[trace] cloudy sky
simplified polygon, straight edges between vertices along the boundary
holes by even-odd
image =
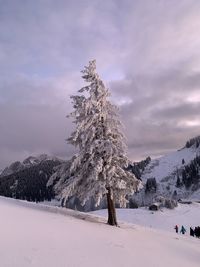
[[[92,59],[96,59],[98,72],[112,93],[112,101],[120,107],[120,112],[128,145],[128,154],[130,159],[138,160],[148,156],[156,157],[182,147],[187,139],[200,134],[200,15],[200,0],[109,0],[105,1],[95,0],[0,0],[0,169],[15,160],[22,160],[27,156],[42,153],[46,153],[68,158],[73,152],[73,148],[66,144],[65,140],[69,135],[72,129],[72,122],[65,117],[71,110],[71,106],[69,96],[76,93],[83,84],[81,79],[80,70]]]

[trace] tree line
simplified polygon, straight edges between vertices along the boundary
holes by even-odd
[[[54,172],[54,167],[58,166],[61,163],[58,161],[47,160],[31,167],[9,175],[0,178],[0,195],[29,201],[38,202],[46,200],[50,200],[54,197],[54,193],[51,187],[47,187],[47,183],[50,177]]]
[[[181,173],[181,178],[178,172],[177,173],[177,179],[176,186],[179,187],[183,185],[187,188],[188,188],[193,185],[198,185],[200,180],[200,156],[196,156],[188,165],[184,166]]]

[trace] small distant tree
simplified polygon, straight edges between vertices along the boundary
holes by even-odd
[[[68,142],[78,148],[78,153],[72,159],[69,178],[63,191],[63,196],[65,200],[74,195],[80,199],[83,205],[93,196],[96,206],[98,206],[103,196],[107,195],[108,219],[108,224],[113,225],[117,225],[117,221],[115,209],[115,203],[118,203],[120,207],[125,207],[127,202],[127,195],[133,194],[137,189],[140,182],[136,178],[133,174],[124,169],[128,164],[128,160],[125,154],[125,146],[123,140],[123,135],[120,130],[120,122],[117,115],[117,110],[116,106],[112,105],[108,99],[110,93],[96,72],[96,61],[90,61],[88,66],[86,66],[82,72],[82,78],[89,84],[79,90],[79,95],[71,96],[74,110],[69,116],[73,118],[76,128],[68,140]]]
[[[182,163],[184,166],[185,162],[184,157],[182,160]]]
[[[176,187],[180,187],[181,185],[181,181],[179,176],[177,176]]]
[[[189,141],[187,141],[186,144],[186,148],[189,148],[191,145]]]
[[[146,183],[145,192],[146,193],[155,193],[157,189],[157,183],[155,178],[148,178]]]
[[[177,174],[176,187],[180,187],[181,185],[181,180],[179,175],[179,171],[177,167],[176,172]]]
[[[198,139],[196,142],[196,148],[198,148],[200,143],[200,141]]]

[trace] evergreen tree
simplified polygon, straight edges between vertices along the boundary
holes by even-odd
[[[177,167],[176,173],[177,171],[177,176],[176,187],[180,187],[181,185],[181,180],[179,176],[179,171]]]
[[[103,196],[107,195],[108,215],[108,224],[113,225],[117,225],[115,207],[115,203],[118,203],[120,207],[125,207],[127,202],[127,195],[133,194],[137,189],[140,183],[133,174],[124,169],[128,164],[128,160],[125,154],[125,146],[123,140],[123,135],[120,130],[120,122],[117,115],[117,110],[116,106],[112,105],[108,99],[110,93],[96,72],[96,61],[90,61],[88,66],[86,66],[82,72],[82,77],[88,85],[79,90],[79,95],[71,96],[74,110],[69,116],[73,118],[76,125],[76,129],[71,135],[68,142],[78,148],[78,152],[71,160],[70,172],[62,194],[66,202],[70,196],[76,195],[80,199],[83,205],[93,196],[96,206],[98,206]]]
[[[181,185],[181,181],[179,176],[177,176],[176,187],[180,187]]]

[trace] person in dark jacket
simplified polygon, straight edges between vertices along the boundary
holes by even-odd
[[[190,236],[193,236],[194,238],[194,231],[192,227],[190,227]]]
[[[197,238],[200,238],[200,227],[198,226],[199,227],[195,227],[194,234]]]
[[[182,226],[180,232],[181,233],[184,235],[186,231],[186,230],[182,224]]]
[[[178,233],[178,225],[175,225],[174,230],[175,228],[176,233]]]

